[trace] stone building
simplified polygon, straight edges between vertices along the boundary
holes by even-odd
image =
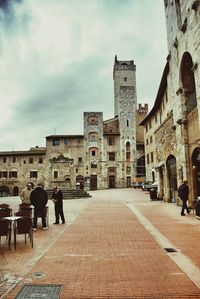
[[[144,133],[139,124],[148,112],[148,104],[137,106],[136,81],[136,67],[133,60],[129,61],[119,61],[116,55],[113,69],[114,91],[114,118],[103,121],[103,112],[84,112],[84,135],[52,135],[46,137],[46,147],[42,148],[37,147],[23,152],[16,151],[8,152],[0,152],[0,193],[18,194],[29,180],[35,184],[43,182],[46,188],[50,189],[57,184],[63,189],[79,189],[94,190],[98,189],[130,187],[133,181],[140,181],[144,180],[145,173],[144,156]]]
[[[189,1],[169,0],[165,0],[164,3],[166,18],[168,49],[169,53],[167,57],[167,61],[153,107],[145,119],[140,123],[144,126],[145,134],[146,170],[147,178],[158,182],[158,191],[164,200],[173,202],[177,201],[177,187],[183,180],[188,179],[190,191],[190,201],[200,195],[200,93],[200,40],[199,36],[200,28],[200,1],[188,0]]]

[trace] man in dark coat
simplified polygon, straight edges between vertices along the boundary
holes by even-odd
[[[182,201],[182,205],[181,216],[185,216],[184,210],[186,209],[187,213],[189,214],[191,212],[187,205],[188,198],[189,194],[189,190],[188,183],[187,181],[184,181],[180,186],[178,189],[178,195]]]
[[[35,189],[31,192],[30,199],[31,203],[34,207],[34,224],[33,229],[36,230],[37,228],[37,221],[38,217],[41,217],[42,219],[43,230],[49,229],[48,228],[46,224],[46,214],[47,210],[46,209],[46,205],[48,201],[48,197],[47,193],[44,189],[44,185],[40,183],[39,183]]]
[[[55,220],[54,224],[59,224],[59,217],[61,218],[62,222],[62,224],[65,224],[65,220],[63,210],[63,195],[61,190],[56,186],[57,187],[54,187],[52,195],[52,199],[55,205]]]

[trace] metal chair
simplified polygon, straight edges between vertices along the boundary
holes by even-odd
[[[6,238],[8,241],[9,251],[11,248],[10,249],[11,245],[11,230],[10,221],[6,219],[1,219],[0,217],[0,245],[1,243],[1,237],[6,237]]]
[[[22,217],[16,220],[14,228],[14,246],[16,250],[17,242],[17,235],[24,234],[25,236],[25,243],[26,245],[27,237],[26,237],[28,234],[30,241],[32,249],[33,247],[33,231],[32,222],[32,218],[25,215],[26,216],[18,215],[22,213],[22,214],[27,213],[23,211],[16,213],[17,215],[15,216],[22,216]]]

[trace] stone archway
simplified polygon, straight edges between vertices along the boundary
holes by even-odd
[[[167,159],[166,161],[167,171],[168,184],[169,190],[168,194],[170,203],[171,202],[176,202],[177,183],[177,175],[176,162],[176,158],[172,155],[170,155]]]
[[[192,172],[193,190],[193,195],[195,199],[198,196],[200,196],[200,147],[196,147],[198,148],[195,148],[192,154],[191,161],[192,159]]]

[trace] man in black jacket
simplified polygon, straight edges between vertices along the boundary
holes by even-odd
[[[37,221],[38,217],[41,217],[42,219],[43,230],[49,229],[48,228],[46,224],[46,205],[48,201],[48,197],[47,193],[44,189],[44,185],[40,183],[39,183],[35,189],[31,192],[30,199],[31,203],[34,207],[34,222],[33,229],[36,230],[37,228]]]
[[[63,195],[61,190],[56,186],[57,187],[54,187],[52,195],[52,199],[55,205],[55,220],[54,224],[59,224],[59,215],[62,221],[62,224],[65,224],[65,220],[63,210]]]
[[[178,195],[182,201],[182,205],[181,216],[185,216],[184,210],[186,209],[187,213],[189,214],[191,212],[187,205],[188,198],[189,194],[189,190],[188,183],[187,181],[184,181],[180,186],[178,189]]]

